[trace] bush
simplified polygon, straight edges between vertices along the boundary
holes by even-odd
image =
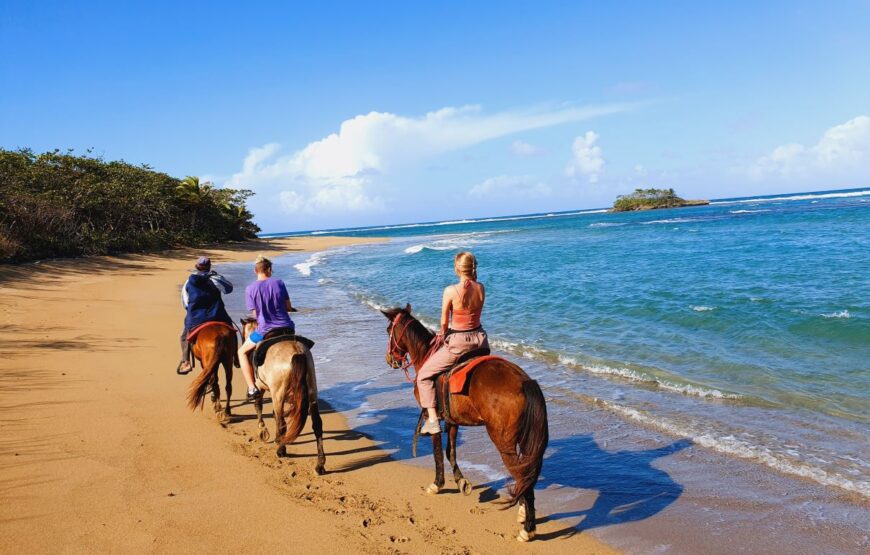
[[[631,194],[618,196],[613,206],[613,211],[626,211],[676,207],[685,205],[686,201],[676,195],[673,189],[651,189],[637,189]]]
[[[55,151],[38,154],[26,149],[10,151],[0,149],[0,261],[20,261],[51,257],[102,254],[151,250],[176,246],[194,246],[208,242],[252,239],[259,230],[245,204],[253,193],[247,190],[217,189],[192,177],[180,180],[145,166],[135,166],[122,161],[107,162],[99,158]]]

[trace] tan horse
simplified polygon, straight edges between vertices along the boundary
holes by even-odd
[[[222,424],[228,421],[231,415],[230,403],[232,392],[233,364],[236,356],[237,344],[237,335],[235,330],[218,322],[200,329],[192,346],[192,351],[196,359],[200,361],[202,370],[189,386],[187,399],[190,410],[203,407],[205,394],[211,389],[211,398],[214,412]],[[218,376],[218,370],[221,363],[225,369],[226,381],[225,387],[227,400],[224,408],[221,404]]]
[[[270,346],[264,364],[257,369],[256,385],[259,389],[269,391],[271,396],[276,427],[275,432],[275,441],[278,445],[277,453],[279,457],[287,456],[286,446],[295,441],[305,424],[309,411],[317,444],[318,458],[315,470],[320,475],[325,474],[325,457],[322,440],[322,423],[316,397],[316,383],[308,383],[314,380],[314,362],[310,351],[299,341],[283,341]],[[268,442],[269,434],[262,417],[262,396],[255,401],[260,439]],[[241,320],[243,340],[256,329],[257,323],[256,319],[246,318]]]

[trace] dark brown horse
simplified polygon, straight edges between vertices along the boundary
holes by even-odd
[[[539,385],[515,364],[500,358],[480,363],[473,371],[466,395],[452,395],[450,402],[450,415],[455,424],[445,423],[445,430],[448,436],[447,457],[452,466],[454,479],[460,490],[467,495],[471,493],[471,486],[463,476],[457,464],[456,445],[458,426],[485,426],[505,465],[514,479],[514,483],[508,490],[510,497],[506,502],[506,508],[519,504],[518,521],[525,524],[516,539],[527,542],[534,537],[536,527],[535,520],[534,487],[541,471],[543,457],[548,441],[548,425],[545,401]],[[386,361],[393,368],[405,368],[410,363],[416,370],[427,356],[434,334],[411,315],[411,308],[408,304],[403,310],[398,308],[382,311],[390,322],[387,328],[389,339]],[[430,485],[426,492],[437,493],[444,484],[444,466],[441,433],[432,436],[436,471],[434,484]],[[419,403],[419,395],[415,379],[414,393]]]
[[[222,423],[226,422],[231,415],[230,403],[232,392],[233,365],[237,348],[237,338],[236,331],[230,327],[217,322],[200,329],[192,346],[192,351],[195,357],[200,363],[202,370],[192,383],[188,390],[188,406],[193,410],[203,405],[205,396],[210,388],[214,412]],[[222,364],[224,368],[226,377],[226,405],[222,407],[220,399],[220,394],[218,378],[218,368]]]

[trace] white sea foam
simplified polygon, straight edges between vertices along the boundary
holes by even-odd
[[[668,218],[670,219],[655,220],[644,222],[640,222],[645,225],[656,224],[684,223],[696,221],[699,221],[695,219],[696,220],[685,218]]]
[[[440,251],[466,249],[471,247],[471,246],[487,242],[486,238],[494,233],[483,233],[476,233],[449,235],[437,240],[413,245],[404,249],[404,253],[409,254],[416,254],[425,250],[434,251]]]
[[[712,307],[708,306],[699,305],[697,306],[691,306],[692,310],[698,312],[707,312],[715,310],[716,307]]]
[[[870,196],[870,189],[867,190],[825,193],[801,194],[767,198],[755,198],[735,200],[710,202],[713,204],[726,204],[749,203],[777,202],[782,201],[796,201],[816,199],[839,198],[844,198]]]
[[[769,448],[751,443],[731,435],[719,435],[710,432],[698,430],[691,426],[678,424],[667,419],[653,416],[639,410],[600,399],[595,399],[596,403],[626,418],[677,437],[685,437],[691,439],[694,443],[715,451],[760,463],[781,472],[813,480],[823,485],[836,487],[857,493],[865,497],[870,497],[870,482],[846,477],[803,462],[790,460],[773,452]]]
[[[312,269],[313,267],[318,265],[325,259],[326,255],[325,251],[313,253],[306,261],[295,264],[294,266],[302,275],[307,277],[311,275]]]
[[[849,311],[844,309],[844,310],[826,314],[822,314],[822,317],[830,319],[832,318],[841,319],[848,319],[852,317]]]
[[[769,212],[772,210],[768,209],[760,209],[756,210],[735,210],[729,211],[729,213],[734,214],[758,213],[763,212]]]
[[[594,223],[589,225],[588,227],[592,228],[611,227],[623,226],[627,224],[624,223],[608,222],[597,222],[599,223]]]

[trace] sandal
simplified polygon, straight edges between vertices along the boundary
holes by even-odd
[[[191,372],[193,368],[192,367],[189,363],[182,361],[184,362],[180,362],[176,370],[177,374],[180,375],[185,375]],[[183,369],[186,365],[187,369],[185,370]]]

